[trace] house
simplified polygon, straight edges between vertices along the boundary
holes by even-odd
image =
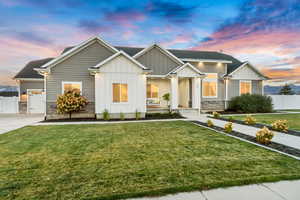
[[[220,52],[166,49],[156,43],[146,48],[140,48],[113,46],[98,37],[93,37],[73,47],[68,47],[57,58],[48,58],[29,62],[15,77],[19,84],[20,112],[37,113],[44,113],[48,119],[65,117],[56,113],[56,100],[58,96],[71,89],[77,89],[88,99],[89,103],[85,110],[73,116],[76,117],[96,117],[101,118],[103,112],[106,108],[113,117],[119,117],[122,112],[127,118],[134,117],[136,110],[143,115],[147,112],[162,112],[167,110],[168,104],[161,97],[168,92],[171,97],[170,106],[172,110],[181,111],[203,111],[224,110],[230,98],[246,93],[263,94],[263,81],[268,78],[248,62],[242,62],[229,55]]]

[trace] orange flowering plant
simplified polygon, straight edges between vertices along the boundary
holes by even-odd
[[[69,114],[69,118],[71,119],[72,112],[73,113],[78,112],[82,110],[88,103],[87,99],[81,95],[78,91],[72,90],[74,91],[68,91],[66,92],[62,95],[58,96],[56,103],[57,105],[57,112],[60,114]]]

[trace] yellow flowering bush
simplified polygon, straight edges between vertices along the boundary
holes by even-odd
[[[288,121],[286,120],[277,120],[271,124],[272,128],[273,129],[279,131],[287,132],[288,130]]]
[[[214,118],[220,118],[220,113],[216,112],[214,112],[212,113]]]
[[[256,137],[257,142],[261,143],[262,144],[269,144],[271,141],[274,135],[275,134],[266,127],[263,127],[263,128],[258,131],[257,130]]]
[[[231,133],[233,129],[233,123],[231,122],[229,122],[225,124],[224,128],[226,133]]]
[[[207,126],[209,127],[213,127],[214,125],[214,124],[211,120],[207,120]]]
[[[244,124],[252,125],[256,124],[256,120],[253,116],[249,115],[247,115],[244,121],[246,123]]]
[[[60,114],[69,114],[69,118],[71,118],[72,113],[78,112],[82,110],[88,103],[87,99],[85,97],[81,96],[79,92],[75,91],[68,91],[58,97],[56,101],[57,108],[57,112]]]

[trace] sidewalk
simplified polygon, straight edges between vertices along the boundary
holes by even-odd
[[[152,197],[129,199],[132,200],[299,200],[300,194],[300,180],[295,181],[284,181],[273,183],[268,183],[249,185],[244,186],[215,189],[203,191],[199,191],[184,193],[180,193],[172,195],[168,195],[163,197]]]
[[[282,133],[274,131],[274,136],[272,140],[272,141],[288,146],[295,148],[300,149],[300,137]],[[187,117],[189,119],[194,120],[198,120],[198,121],[206,123],[208,119],[212,121],[213,122],[215,126],[221,127],[223,128],[226,123],[229,123],[226,121],[216,119],[208,118],[207,115],[191,115],[189,116],[184,116]],[[259,128],[233,123],[233,130],[245,134],[255,137],[256,133],[259,129]]]

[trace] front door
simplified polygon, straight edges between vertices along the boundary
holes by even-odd
[[[189,78],[189,102],[188,100],[189,104],[189,108],[193,107],[192,106],[193,93],[192,92],[192,80],[193,79]]]

